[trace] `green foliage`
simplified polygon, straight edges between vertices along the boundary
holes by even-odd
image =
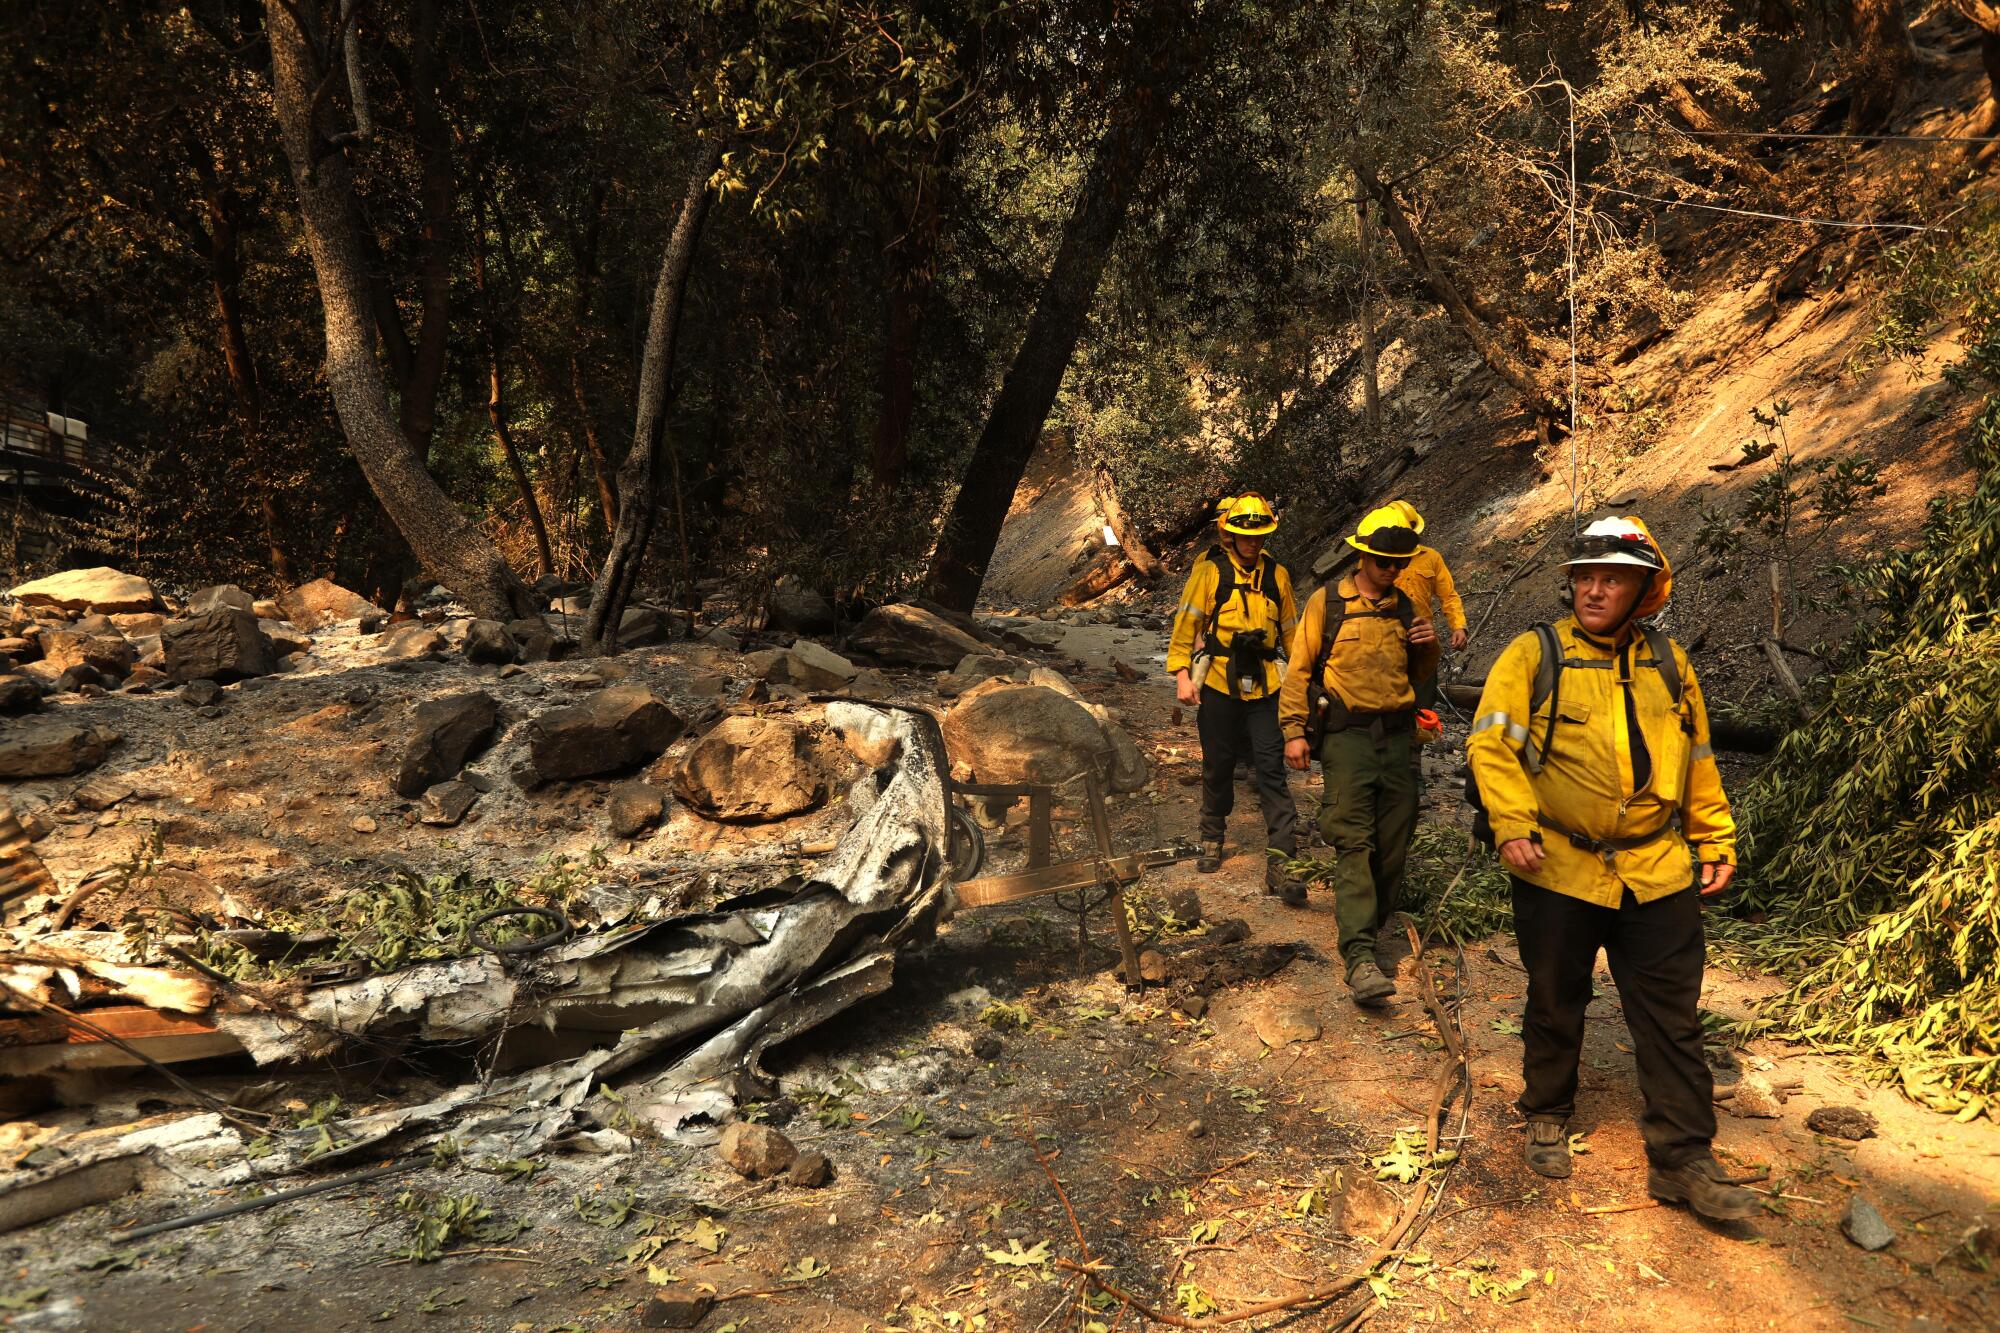
[[[1976,302],[1986,301],[2000,284],[2000,205],[1984,202],[1975,204],[1961,219],[1884,250],[1870,281],[1871,328],[1850,360],[1850,367],[1860,371],[1890,359],[1913,362],[1921,358],[1939,325],[1960,315]]]
[[[393,1204],[395,1211],[411,1218],[412,1230],[409,1244],[397,1255],[420,1264],[438,1261],[452,1245],[466,1240],[495,1243],[511,1239],[527,1229],[526,1225],[500,1217],[474,1195],[437,1194],[411,1189],[400,1193]]]
[[[1765,409],[1750,410],[1757,432],[1743,443],[1737,467],[1762,467],[1733,511],[1699,504],[1703,522],[1696,536],[1696,549],[1719,570],[1730,599],[1744,598],[1746,588],[1761,586],[1751,575],[1754,569],[1774,563],[1783,571],[1787,594],[1795,601],[1802,588],[1799,566],[1831,537],[1837,525],[1888,493],[1874,462],[1859,458],[1799,459],[1784,423],[1794,409],[1782,400]],[[1815,567],[1806,571],[1809,587],[1830,571]]]
[[[1420,935],[1428,939],[1475,941],[1512,928],[1511,884],[1507,872],[1491,850],[1473,843],[1468,833],[1453,824],[1419,823],[1412,840],[1401,907],[1415,919]]]
[[[1783,967],[1793,985],[1768,1013],[1791,1036],[1862,1055],[1924,1104],[1970,1116],[2000,1104],[2000,801],[1993,784],[1993,756],[2000,751],[2000,629],[1991,611],[2000,595],[2000,296],[1978,297],[1962,376],[1994,388],[1973,426],[1967,454],[1982,474],[1970,498],[1934,504],[1919,543],[1863,575],[1874,618],[1855,638],[1843,667],[1821,686],[1812,711],[1736,802],[1752,889],[1746,904],[1766,912],[1761,923],[1738,923],[1729,933],[1755,956]]]

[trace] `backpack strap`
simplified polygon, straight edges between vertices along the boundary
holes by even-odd
[[[1218,543],[1209,548],[1204,557],[1215,564],[1218,571],[1217,585],[1204,629],[1204,640],[1214,645],[1222,610],[1237,590],[1234,560]],[[1278,564],[1269,553],[1260,553],[1258,594],[1276,605]]]
[[[1675,656],[1671,639],[1665,632],[1650,624],[1642,623],[1640,629],[1654,658],[1654,664],[1660,675],[1674,704],[1678,707],[1682,702],[1684,685]]]
[[[1531,733],[1523,745],[1523,764],[1530,775],[1537,775],[1543,770],[1549,750],[1553,742],[1558,710],[1561,674],[1565,661],[1559,640],[1553,625],[1539,621],[1532,628],[1538,642],[1539,656],[1532,689],[1529,722],[1546,701],[1549,706],[1549,717],[1540,746],[1536,745]]]

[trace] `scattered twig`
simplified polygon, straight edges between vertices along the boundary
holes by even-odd
[[[1588,1207],[1581,1210],[1584,1215],[1607,1215],[1660,1207],[1659,1201],[1651,1199],[1638,1202]]]

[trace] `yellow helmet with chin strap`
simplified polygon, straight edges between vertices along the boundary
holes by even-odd
[[[1425,521],[1419,512],[1407,501],[1399,499],[1390,502],[1385,508],[1396,510],[1403,515],[1407,525],[1419,536],[1424,532]]]
[[[1267,536],[1277,528],[1277,519],[1269,503],[1260,495],[1253,492],[1232,499],[1222,523],[1223,531],[1237,535],[1257,537]]]
[[[1346,538],[1347,544],[1359,551],[1386,559],[1408,560],[1418,549],[1417,527],[1412,525],[1411,516],[1416,512],[1404,502],[1394,502],[1371,511],[1361,519],[1354,534]],[[1421,526],[1421,519],[1418,515],[1416,525]]]

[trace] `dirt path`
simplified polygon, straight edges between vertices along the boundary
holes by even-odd
[[[1178,865],[1147,877],[1141,920],[1195,892],[1206,925],[1154,940],[1180,983],[1131,997],[1109,972],[1115,954],[1100,911],[1080,956],[1074,917],[1051,901],[966,914],[899,970],[895,989],[779,1053],[780,1094],[759,1112],[835,1164],[836,1181],[819,1191],[743,1181],[709,1149],[619,1141],[617,1107],[598,1108],[612,1134],[535,1164],[462,1163],[127,1245],[120,1228],[227,1199],[135,1195],[3,1240],[0,1323],[35,1329],[636,1328],[649,1298],[768,1293],[724,1301],[700,1326],[706,1330],[1025,1329],[1140,1326],[1110,1303],[1082,1313],[1057,1259],[1081,1257],[1065,1211],[1028,1145],[1037,1145],[1063,1184],[1091,1249],[1119,1284],[1166,1308],[1227,1310],[1294,1293],[1346,1270],[1371,1250],[1411,1186],[1377,1179],[1376,1159],[1419,1123],[1441,1052],[1398,950],[1399,1002],[1372,1014],[1350,1004],[1333,964],[1330,901],[1287,910],[1263,893],[1252,802],[1232,822],[1232,856],[1215,877]],[[1557,1185],[1526,1172],[1511,1104],[1522,979],[1505,939],[1468,949],[1462,987],[1475,1088],[1436,1220],[1384,1283],[1376,1326],[1836,1328],[2000,1325],[2000,1298],[1989,1278],[1949,1257],[1961,1234],[2000,1199],[2000,1128],[1952,1123],[1857,1082],[1835,1062],[1757,1041],[1733,1058],[1804,1082],[1775,1120],[1722,1119],[1719,1153],[1741,1171],[1769,1169],[1770,1216],[1731,1230],[1646,1203],[1629,1046],[1608,975],[1587,1038],[1576,1177]],[[1174,726],[1153,636],[1089,626],[1069,646],[1085,657],[1117,656],[1149,674],[1131,685],[1106,672],[1079,673],[1085,695],[1114,705],[1159,764],[1153,787],[1113,805],[1121,845],[1150,845],[1192,833],[1196,794],[1192,720]],[[402,1191],[465,1198],[492,1211],[484,1235],[437,1263],[397,1262],[413,1223],[395,1204]],[[1861,1105],[1879,1117],[1881,1135],[1857,1145],[1812,1135],[1803,1118],[1819,1104]],[[1840,1235],[1839,1216],[1858,1190],[1900,1234],[1888,1251],[1866,1255]],[[348,1104],[419,1094],[423,1078],[393,1064],[346,1075]],[[1704,1003],[1737,1014],[1768,982],[1715,969]],[[177,1094],[135,1082],[124,1093],[141,1115],[178,1106]],[[1297,1314],[1284,1327],[1329,1328],[1332,1312]],[[301,1079],[287,1093],[307,1100],[329,1089]],[[996,859],[1019,853],[1013,833],[995,840]],[[1188,977],[1227,983],[1198,998]]]

